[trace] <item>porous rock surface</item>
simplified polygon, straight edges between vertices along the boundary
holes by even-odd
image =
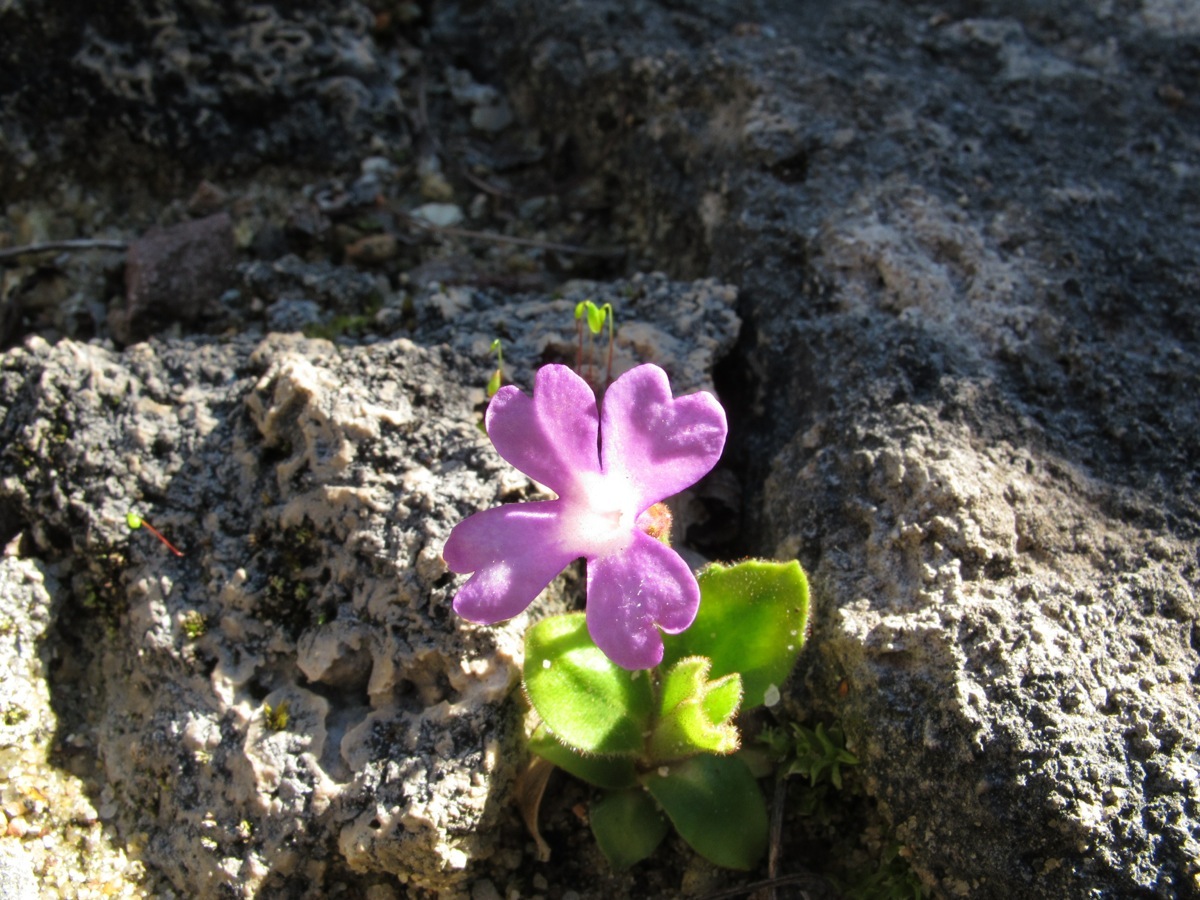
[[[1195,308],[1198,139],[1197,20],[1179,3],[586,3],[514,0],[493,6],[490,32],[520,113],[568,129],[591,167],[607,174],[646,255],[665,254],[680,273],[713,273],[741,287],[745,337],[719,383],[734,397],[733,433],[747,476],[747,550],[801,560],[813,575],[817,618],[806,667],[787,697],[793,712],[843,722],[886,827],[934,895],[979,897],[1200,896],[1200,626],[1198,622],[1200,321]]]
[[[528,614],[495,628],[468,625],[449,610],[456,581],[439,557],[450,527],[470,512],[534,494],[535,486],[497,457],[478,427],[489,363],[487,346],[498,318],[513,341],[508,375],[529,379],[544,353],[573,352],[575,296],[504,303],[466,291],[427,297],[429,335],[453,323],[454,344],[400,339],[352,349],[289,335],[219,341],[146,342],[119,353],[95,345],[35,340],[5,355],[0,380],[6,526],[24,525],[23,553],[56,560],[58,587],[44,589],[40,617],[45,645],[73,659],[71,675],[50,675],[51,689],[71,723],[70,752],[98,758],[102,819],[139,844],[139,857],[185,896],[324,895],[338,885],[403,884],[453,895],[474,863],[490,858],[504,839],[512,775],[521,758],[519,705],[511,702]],[[715,354],[729,350],[737,331],[733,291],[714,283],[674,284],[659,276],[587,291],[601,302],[618,299],[641,320],[618,345],[618,363],[638,356],[637,340],[650,331],[679,391],[707,386]],[[181,558],[124,519],[134,509],[184,550]],[[55,725],[17,693],[9,699],[45,731]],[[536,603],[532,615],[565,607],[561,584]],[[47,694],[44,675],[19,680],[22,689]]]
[[[297,163],[333,163],[354,159],[353,150],[377,135],[395,134],[404,109],[396,86],[407,70],[396,47],[386,48],[372,39],[376,19],[365,4],[332,2],[268,4],[187,1],[166,3],[120,0],[102,4],[13,0],[0,5],[0,120],[5,136],[0,142],[0,185],[11,195],[56,167],[118,173],[139,167],[173,169],[176,162],[215,162],[239,165],[284,159]],[[143,171],[143,181],[165,175]]]

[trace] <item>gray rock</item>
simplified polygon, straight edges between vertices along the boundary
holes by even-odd
[[[267,4],[189,3],[163,5],[137,0],[123,0],[102,9],[64,7],[40,3],[0,4],[0,32],[4,37],[0,91],[6,100],[0,119],[0,191],[28,190],[47,173],[85,158],[90,169],[139,164],[148,170],[183,162],[195,165],[216,161],[237,166],[259,163],[265,158],[344,164],[375,137],[403,135],[398,85],[406,72],[397,52],[376,45],[370,33],[375,19],[366,4],[310,0],[277,8]],[[43,110],[59,109],[52,127]]]
[[[518,678],[522,635],[532,616],[563,608],[578,586],[570,571],[525,614],[496,628],[468,625],[449,610],[456,583],[439,556],[450,527],[470,512],[531,494],[536,487],[497,457],[478,428],[493,321],[505,322],[511,377],[528,378],[548,345],[570,347],[575,331],[570,300],[504,303],[468,292],[438,308],[471,356],[443,344],[398,340],[351,348],[279,334],[263,340],[148,342],[117,353],[94,345],[34,340],[2,357],[0,404],[4,448],[0,482],[6,529],[22,528],[25,553],[58,560],[67,591],[52,644],[74,661],[52,690],[75,698],[66,728],[96,749],[101,815],[141,845],[141,858],[186,896],[321,895],[388,875],[415,890],[462,891],[471,871],[515,840],[502,822],[520,749],[521,712],[510,696]],[[649,340],[681,390],[697,387],[736,335],[735,292],[711,283],[677,284],[659,277],[600,288],[593,297],[624,296],[646,319],[623,336],[617,360],[623,364]],[[176,557],[144,529],[131,532],[124,521],[134,509],[183,551]],[[446,325],[431,325],[421,334],[432,342]]]
[[[546,0],[492,3],[480,25],[504,60],[517,114],[573,140],[649,259],[670,260],[675,272],[715,274],[740,286],[748,329],[722,385],[734,403],[732,455],[747,471],[747,550],[799,559],[812,571],[817,608],[811,652],[787,699],[793,714],[843,721],[889,840],[898,840],[934,895],[979,897],[1194,896],[1200,894],[1198,618],[1200,320],[1191,298],[1200,269],[1194,225],[1181,211],[1196,206],[1200,132],[1180,103],[1200,88],[1183,58],[1196,54],[1196,32],[1179,4],[1144,3],[1138,12],[1062,3],[1040,4],[1036,16],[1011,6],[917,8],[888,4],[592,3],[567,7]]]
[[[321,310],[319,304],[313,300],[281,298],[266,308],[266,321],[268,329],[273,332],[303,332],[305,328],[317,324],[321,318]]]

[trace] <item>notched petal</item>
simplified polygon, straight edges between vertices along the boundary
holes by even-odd
[[[693,484],[710,471],[719,459],[727,434],[726,414],[717,399],[705,391],[673,399],[666,373],[655,365],[643,365],[629,371],[616,380],[605,394],[601,428],[602,440],[601,452],[602,466],[606,476],[625,478],[637,493],[643,508],[677,493]]]
[[[503,506],[476,513],[454,527],[443,551],[443,557],[451,570],[460,574],[474,573],[456,594],[453,604],[456,613],[472,622],[492,624],[520,614],[574,557],[558,541],[561,501],[544,501]]]
[[[485,419],[488,435],[502,457],[524,473],[562,496],[570,493],[579,472],[595,473],[599,471],[598,446],[599,417],[594,395],[586,383],[569,368],[561,365],[547,365],[537,371],[532,398],[512,385],[501,388],[489,404]]]
[[[587,621],[590,634],[597,645],[614,662],[627,669],[652,668],[663,659],[663,641],[660,631],[677,634],[690,626],[697,612],[700,596],[696,579],[687,565],[678,554],[655,539],[639,532],[630,547],[622,553],[588,561]]]

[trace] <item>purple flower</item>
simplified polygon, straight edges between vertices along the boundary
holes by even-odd
[[[442,555],[450,569],[461,574],[473,573],[454,599],[455,612],[473,622],[492,624],[521,613],[565,566],[581,556],[587,559],[587,622],[592,639],[609,658],[626,669],[651,668],[663,659],[663,642],[659,630],[678,634],[693,622],[699,603],[699,589],[692,571],[677,553],[639,528],[639,519],[649,507],[695,483],[717,463],[727,433],[726,414],[716,399],[706,391],[673,399],[665,371],[654,365],[641,365],[620,376],[604,394],[602,415],[587,383],[566,366],[550,364],[538,370],[532,399],[514,386],[503,387],[492,399],[486,414],[487,431],[501,457],[554,492],[559,499],[500,506],[471,516],[453,528]]]

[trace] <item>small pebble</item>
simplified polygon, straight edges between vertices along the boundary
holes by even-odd
[[[367,265],[383,263],[397,256],[399,246],[397,239],[391,234],[383,233],[369,235],[356,240],[345,248],[346,259]]]
[[[437,227],[452,227],[461,223],[464,219],[464,214],[460,206],[448,203],[427,203],[413,210],[411,215]]]

